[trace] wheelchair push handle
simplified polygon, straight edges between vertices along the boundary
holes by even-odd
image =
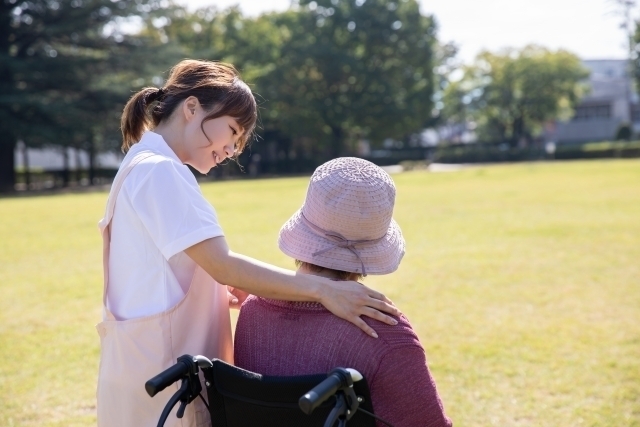
[[[186,375],[187,375],[190,369],[189,365],[179,360],[177,363],[149,380],[145,384],[145,389],[149,395],[152,397],[180,379]]]
[[[352,373],[343,368],[337,368],[329,373],[328,377],[300,398],[298,403],[302,411],[306,414],[310,414],[319,406],[324,402],[336,394],[338,390],[347,388],[353,385]]]

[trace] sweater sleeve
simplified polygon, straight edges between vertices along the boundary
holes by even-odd
[[[446,415],[434,381],[428,368],[424,351],[421,347],[417,346],[405,346],[393,349],[383,357],[377,372],[370,386],[371,397],[375,414],[397,427],[452,427],[452,422]],[[384,423],[378,422],[377,427],[384,427]]]

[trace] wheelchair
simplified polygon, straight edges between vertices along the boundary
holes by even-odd
[[[211,360],[203,356],[183,355],[177,359],[177,363],[145,383],[145,390],[152,397],[170,385],[181,379],[181,387],[169,400],[159,418],[158,427],[162,427],[175,405],[181,403],[175,415],[181,419],[187,405],[197,398],[202,399],[209,412],[213,427],[250,427],[254,426],[269,427],[332,427],[337,423],[339,427],[361,427],[376,427],[376,420],[387,426],[393,426],[374,414],[367,382],[359,372],[353,369],[335,368],[328,374],[293,376],[265,376],[236,367],[218,359]],[[207,399],[202,396],[202,384],[198,371],[202,371]]]

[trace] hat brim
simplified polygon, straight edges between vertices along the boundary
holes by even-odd
[[[317,234],[306,225],[302,218],[302,209],[300,209],[284,224],[280,231],[278,242],[280,250],[290,257],[326,268],[362,274],[362,264],[356,255],[346,248],[336,247],[315,256],[312,254],[333,246],[333,242]],[[405,242],[398,224],[392,219],[384,237],[374,242],[357,244],[355,247],[365,266],[366,274],[381,275],[396,271],[405,253]]]

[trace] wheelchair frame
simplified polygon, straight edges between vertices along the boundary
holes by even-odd
[[[161,415],[157,427],[163,427],[166,420],[176,404],[181,403],[175,416],[182,418],[187,405],[197,398],[200,397],[208,409],[213,420],[216,407],[213,399],[223,399],[215,386],[214,369],[214,362],[229,366],[224,362],[216,360],[212,361],[204,356],[196,356],[184,355],[178,358],[177,363],[148,381],[145,385],[146,392],[152,397],[170,385],[181,379],[180,389],[170,398]],[[364,400],[363,396],[357,396],[353,386],[355,381],[359,381],[364,377],[355,369],[336,368],[329,373],[325,379],[299,398],[297,407],[308,416],[321,405],[326,406],[326,402],[332,398],[336,401],[324,423],[324,427],[333,427],[337,421],[339,427],[346,427],[348,421],[359,411],[389,426],[393,427],[391,424],[361,407]],[[202,387],[199,374],[201,369],[208,398],[206,401],[201,393]]]

